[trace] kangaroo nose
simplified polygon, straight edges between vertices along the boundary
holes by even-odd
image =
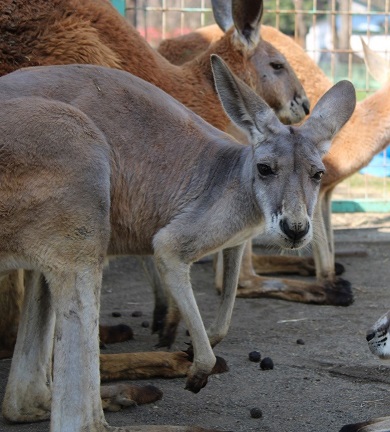
[[[304,101],[302,104],[303,109],[306,115],[308,115],[310,112],[310,105],[309,101]]]
[[[375,332],[368,332],[366,336],[366,338],[367,342],[368,342],[374,338],[375,336]]]
[[[293,226],[291,229],[288,223],[287,219],[284,219],[280,221],[280,227],[283,232],[292,240],[297,241],[304,237],[308,232],[310,227],[309,223],[308,221],[304,227],[302,227],[302,224],[293,224]]]

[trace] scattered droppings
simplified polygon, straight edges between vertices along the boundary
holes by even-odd
[[[150,326],[149,321],[143,321],[141,324],[142,327],[147,328]]]
[[[299,345],[304,345],[305,343],[303,339],[297,339],[296,343]]]
[[[262,416],[262,411],[258,408],[254,408],[250,409],[250,414],[251,418],[261,418]]]
[[[121,313],[119,312],[114,311],[113,313],[112,311],[112,316],[115,317],[121,317]]]
[[[141,317],[143,315],[142,311],[135,311],[132,313],[132,317]]]
[[[261,358],[261,355],[259,351],[253,351],[249,353],[249,360],[252,362],[260,362]]]
[[[269,357],[267,357],[263,359],[260,364],[260,368],[263,370],[270,370],[274,368],[274,364],[271,358]]]

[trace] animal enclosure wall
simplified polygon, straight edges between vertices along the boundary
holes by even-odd
[[[377,90],[382,85],[369,74],[364,62],[361,38],[375,51],[390,61],[390,0],[265,0],[263,23],[276,27],[290,36],[305,49],[334,83],[342,79],[349,79],[356,85],[358,100],[362,100]],[[114,4],[137,28],[152,46],[156,47],[162,39],[176,36],[190,32],[199,27],[214,23],[210,0],[112,0]],[[339,185],[333,196],[333,210],[337,212],[366,211],[390,211],[390,148],[375,157],[368,166]]]

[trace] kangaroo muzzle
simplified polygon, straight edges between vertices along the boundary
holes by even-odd
[[[289,224],[288,220],[285,218],[280,221],[280,228],[285,235],[294,243],[295,243],[301,240],[308,233],[310,228],[310,224],[308,221],[304,224],[305,223],[295,223]]]

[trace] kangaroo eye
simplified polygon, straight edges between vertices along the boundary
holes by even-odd
[[[319,171],[317,172],[311,177],[315,180],[319,181],[321,180],[324,173],[324,171]]]
[[[257,164],[257,168],[260,175],[264,177],[274,174],[274,172],[270,166],[265,164]]]
[[[284,68],[284,65],[281,63],[271,62],[270,65],[274,70],[279,70]]]

